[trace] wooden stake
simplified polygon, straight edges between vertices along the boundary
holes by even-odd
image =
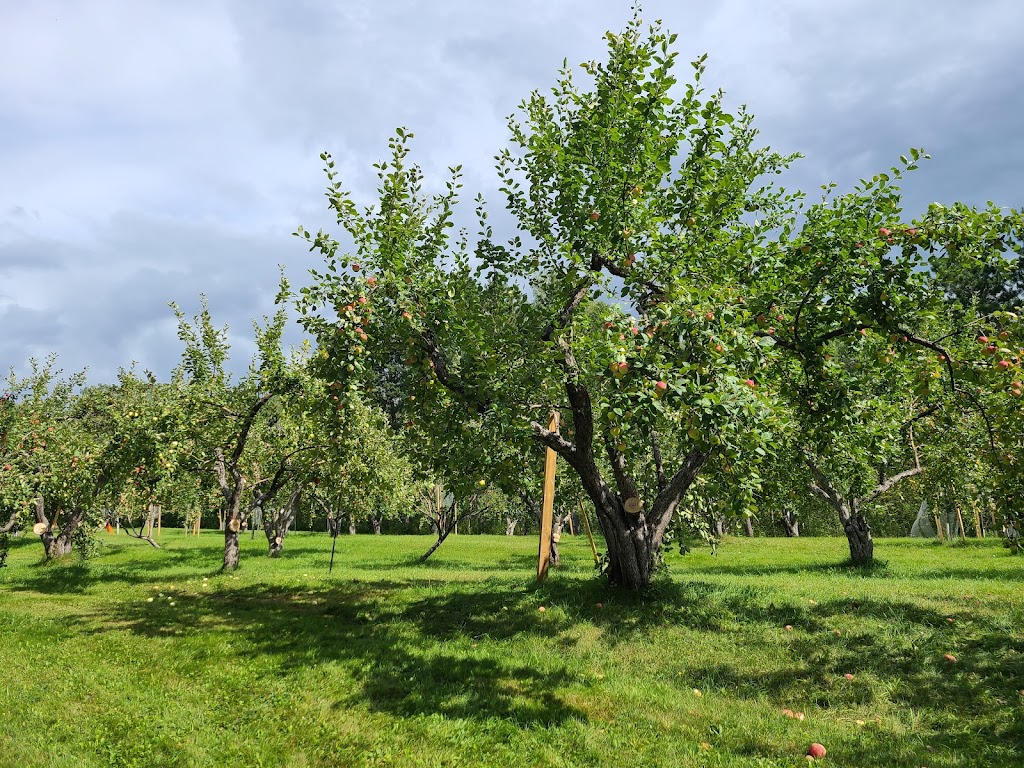
[[[551,448],[546,448],[545,459],[542,510],[537,575],[538,582],[542,582],[546,578],[550,562],[550,552],[557,455]],[[558,428],[559,414],[553,411],[550,417],[548,429],[552,432],[556,432]]]
[[[983,538],[983,533],[979,511],[976,504],[972,501],[972,508],[974,516],[975,528],[976,534],[976,538],[981,539]]]
[[[575,532],[574,530],[571,512],[567,516],[568,524],[570,531],[570,535],[575,536]]]
[[[162,528],[162,505],[158,505],[157,510],[158,510],[157,523],[157,537],[159,538]]]
[[[934,516],[937,531],[941,542],[945,543],[945,538],[943,532],[942,525],[938,514],[936,512]]]
[[[595,564],[599,564],[600,559],[598,553],[587,514],[583,502],[579,501],[580,514],[583,521],[592,551]]]
[[[966,534],[962,517],[961,512],[959,508],[957,508],[957,516],[959,523],[961,536],[962,540],[966,541]]]

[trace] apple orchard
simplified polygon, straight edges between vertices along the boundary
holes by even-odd
[[[50,558],[91,547],[92,532],[112,519],[153,544],[153,514],[175,515],[179,525],[212,513],[225,536],[224,567],[239,564],[239,536],[262,527],[272,556],[280,555],[298,513],[337,526],[415,529],[413,510],[441,541],[458,524],[531,526],[539,508],[544,451],[557,454],[559,520],[590,510],[603,572],[614,585],[637,590],[651,583],[665,548],[719,537],[732,520],[783,520],[793,536],[797,519],[831,518],[848,540],[852,563],[869,564],[874,556],[870,517],[903,516],[925,496],[966,511],[995,532],[1020,526],[1024,430],[1020,266],[1024,220],[1017,209],[934,204],[912,215],[902,209],[900,182],[928,157],[916,149],[846,193],[829,184],[815,201],[776,182],[798,158],[762,147],[751,113],[725,110],[722,92],[706,89],[704,59],[680,65],[673,35],[635,20],[620,34],[608,34],[606,58],[561,70],[554,89],[532,93],[509,120],[510,143],[496,154],[501,203],[474,198],[475,225],[459,227],[463,184],[459,166],[445,180],[426,180],[413,158],[413,133],[399,128],[377,166],[377,199],[357,203],[326,152],[327,198],[340,232],[296,232],[321,259],[296,291],[282,275],[276,311],[255,328],[256,353],[243,377],[232,377],[225,331],[206,306],[192,319],[176,308],[182,361],[166,383],[128,368],[113,385],[87,385],[82,377],[62,378],[52,360],[9,380],[0,407],[0,531],[35,530]],[[311,342],[285,350],[282,335],[293,310]],[[496,234],[488,211],[502,204],[515,229]]]

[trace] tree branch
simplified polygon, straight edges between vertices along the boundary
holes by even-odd
[[[676,508],[705,463],[712,454],[714,450],[705,452],[695,447],[688,454],[681,465],[671,478],[666,486],[656,497],[651,513],[652,523],[655,528],[655,541],[660,540],[667,529]]]
[[[869,503],[879,496],[892,488],[896,484],[905,479],[923,472],[923,468],[919,465],[892,476],[877,486],[861,503],[865,504]]]

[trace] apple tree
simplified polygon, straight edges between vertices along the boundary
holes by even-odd
[[[900,223],[899,194],[893,178],[883,173],[844,196],[830,197],[804,211],[802,197],[771,182],[794,159],[758,146],[750,113],[725,111],[722,93],[703,90],[704,58],[693,63],[691,83],[678,85],[672,36],[635,18],[621,34],[608,34],[606,60],[582,64],[582,80],[566,65],[550,93],[534,92],[510,120],[511,146],[497,155],[501,191],[520,232],[504,242],[497,241],[482,200],[477,203],[479,230],[473,248],[465,231],[452,238],[454,210],[462,183],[456,167],[440,193],[425,193],[421,171],[409,158],[411,134],[400,129],[390,143],[391,157],[378,165],[378,201],[361,209],[340,180],[333,159],[325,153],[328,200],[355,246],[347,253],[329,233],[297,231],[325,260],[299,298],[304,321],[323,351],[323,376],[358,389],[370,361],[403,357],[410,368],[402,411],[440,441],[448,434],[462,434],[477,456],[466,472],[500,471],[503,450],[530,442],[556,450],[592,501],[607,545],[607,573],[613,583],[636,589],[649,583],[667,533],[699,476],[705,500],[733,509],[753,502],[758,465],[773,449],[783,416],[773,366],[792,360],[812,371],[833,338],[903,328],[916,345],[934,344],[913,332],[930,307],[929,259],[950,256],[942,242]],[[562,413],[562,430],[547,429],[547,413]]]

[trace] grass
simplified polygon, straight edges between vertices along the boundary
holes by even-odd
[[[586,540],[563,538],[564,567],[541,586],[532,583],[536,542],[524,537],[453,536],[423,567],[413,561],[430,545],[427,537],[339,537],[334,573],[327,574],[330,540],[324,534],[293,534],[280,561],[265,558],[265,542],[244,540],[243,567],[233,575],[219,573],[221,538],[213,532],[193,539],[165,530],[159,552],[141,542],[104,535],[103,553],[92,561],[40,564],[38,542],[19,542],[0,578],[0,766],[665,766],[800,766],[809,743],[822,742],[830,753],[821,763],[839,766],[1019,766],[1024,763],[1024,603],[1021,562],[989,541],[951,547],[908,540],[881,540],[875,553],[887,563],[866,572],[838,565],[846,555],[843,539],[728,539],[716,557],[705,550],[670,559],[670,575],[639,596],[609,589],[595,577]],[[806,714],[802,722],[782,715],[783,707]]]

